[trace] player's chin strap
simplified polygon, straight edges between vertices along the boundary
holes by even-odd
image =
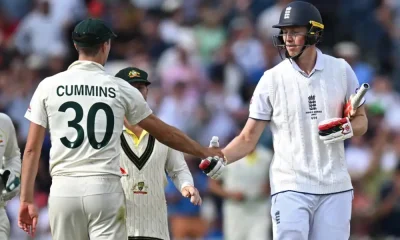
[[[287,50],[285,50],[285,54],[286,58],[288,58],[291,62],[292,60],[295,61],[300,58],[300,57],[306,49],[308,47],[312,45],[304,45],[301,50],[298,54],[294,56],[290,56]]]

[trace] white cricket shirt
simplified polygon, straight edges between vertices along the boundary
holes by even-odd
[[[315,67],[309,77],[298,68],[297,64],[286,59],[273,68],[265,72],[255,90],[250,106],[250,118],[270,121],[274,142],[274,156],[270,171],[270,178],[272,194],[290,190],[295,191],[316,194],[326,194],[344,191],[352,189],[351,181],[347,169],[344,151],[344,143],[342,142],[326,145],[319,139],[318,130],[318,123],[326,119],[343,117],[343,108],[351,94],[355,93],[359,86],[358,80],[354,72],[346,61],[326,55],[317,50],[317,59]]]
[[[167,183],[166,173],[170,176],[179,192],[184,186],[194,186],[192,176],[185,161],[183,153],[170,148],[156,140],[156,139],[145,131],[138,137],[126,128],[121,137],[121,145],[122,149],[121,160],[121,168],[124,173],[121,179],[126,198],[127,216],[126,220],[127,224],[128,236],[145,237],[150,237],[168,240],[169,236],[167,214],[167,208],[165,196],[165,187]]]
[[[3,113],[0,113],[0,150],[1,168],[9,170],[18,176],[20,176],[21,170],[21,156],[20,151],[17,140],[16,133],[14,126],[10,117]],[[0,207],[3,207],[6,203],[0,200]]]
[[[50,172],[52,176],[90,176],[111,174],[120,176],[119,164],[120,148],[120,137],[123,127],[124,115],[131,124],[136,124],[153,113],[138,90],[131,86],[125,81],[105,73],[103,66],[92,61],[76,61],[65,71],[43,80],[36,89],[25,117],[34,123],[48,128],[51,136],[50,165]]]

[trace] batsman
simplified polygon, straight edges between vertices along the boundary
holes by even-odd
[[[274,38],[274,46],[284,53],[285,59],[275,67],[266,71],[260,80],[254,92],[249,111],[249,118],[244,128],[239,135],[222,150],[226,159],[216,157],[203,160],[199,167],[212,178],[218,177],[225,166],[244,157],[254,149],[265,127],[269,124],[273,134],[274,156],[270,169],[270,179],[272,199],[271,212],[274,239],[318,240],[349,239],[353,188],[346,164],[343,141],[354,136],[361,136],[367,131],[368,121],[365,113],[363,96],[368,88],[368,84],[362,84],[361,88],[354,72],[346,61],[322,53],[316,46],[322,40],[324,25],[319,10],[311,4],[303,1],[295,1],[288,4],[281,13],[279,23],[273,26],[281,31]]]

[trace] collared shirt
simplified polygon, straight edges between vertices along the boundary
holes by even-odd
[[[302,74],[304,75],[302,76],[308,77],[308,78],[312,76],[314,72],[318,70],[321,71],[323,70],[324,66],[324,60],[322,52],[318,49],[316,50],[317,52],[316,62],[314,66],[314,67],[310,73],[311,74],[308,74],[300,68],[296,62],[295,61],[291,61],[293,68]]]
[[[183,153],[168,147],[161,143],[153,137],[145,130],[143,129],[139,137],[124,126],[123,131],[125,138],[129,135],[130,139],[126,140],[133,154],[140,158],[144,155],[149,148],[149,144],[155,144],[147,159],[141,159],[145,161],[141,167],[137,166],[135,162],[130,160],[122,162],[122,168],[126,171],[129,169],[134,169],[134,172],[128,170],[128,174],[132,174],[141,172],[141,174],[145,174],[144,169],[148,161],[154,161],[153,158],[157,158],[156,163],[152,163],[162,166],[164,170],[161,175],[161,179],[165,179],[165,172],[171,177],[176,187],[179,191],[186,186],[193,186],[193,181],[192,176],[185,161]],[[123,159],[129,158],[124,149],[125,154],[121,154]],[[148,138],[152,138],[154,139],[153,143]]]
[[[143,129],[140,136],[139,137],[134,134],[136,133],[134,133],[130,130],[125,128],[124,130],[131,136],[136,147],[138,146],[148,132],[147,131]]]
[[[169,239],[168,228],[166,199],[165,198],[165,188],[167,184],[166,172],[177,188],[180,192],[185,186],[193,186],[193,179],[184,158],[183,153],[170,148],[156,140],[153,136],[143,130],[139,137],[131,131],[125,128],[121,137],[121,146],[122,150],[120,158],[121,170],[123,173],[121,180],[126,197],[128,236],[146,237],[150,237],[162,239]]]
[[[120,176],[119,165],[119,140],[125,116],[131,124],[136,124],[149,116],[152,112],[140,92],[125,81],[107,74],[102,65],[91,61],[76,61],[69,66],[68,70],[47,78],[40,82],[33,96],[25,116],[30,121],[45,128],[49,127],[52,147],[50,153],[50,171],[52,176],[58,175],[79,176],[105,175],[110,174]]]
[[[271,165],[271,182],[272,194],[290,190],[314,194],[328,194],[352,189],[350,178],[346,168],[343,142],[332,144],[325,144],[319,139],[318,124],[322,121],[333,118],[343,118],[343,106],[359,88],[359,82],[354,72],[345,60],[332,57],[317,50],[317,60],[314,68],[309,75],[300,70],[296,63],[287,59],[264,73],[254,92],[250,106],[250,118],[270,121],[271,128],[274,138],[274,160]]]

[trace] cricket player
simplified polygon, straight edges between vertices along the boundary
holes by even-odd
[[[275,46],[285,51],[286,59],[273,68],[265,72],[254,91],[249,110],[249,118],[242,132],[222,150],[226,159],[212,158],[203,160],[200,166],[210,177],[218,177],[225,163],[230,164],[244,157],[254,149],[265,126],[270,123],[274,142],[274,157],[271,164],[270,177],[272,199],[271,214],[273,222],[273,231],[274,239],[310,239],[314,240],[349,239],[352,198],[353,197],[351,180],[346,166],[343,140],[362,135],[367,131],[367,122],[363,101],[352,109],[342,110],[358,89],[359,84],[354,72],[346,61],[323,54],[316,46],[321,40],[324,28],[321,16],[317,8],[310,4],[302,1],[294,1],[283,9],[278,24],[273,27],[280,29],[280,34],[275,37]]]
[[[127,201],[127,223],[128,239],[157,239],[168,240],[169,237],[166,200],[165,197],[165,187],[167,183],[166,173],[171,177],[177,189],[181,192],[184,197],[191,197],[191,202],[196,205],[201,204],[201,198],[198,191],[194,186],[193,179],[182,153],[166,146],[160,142],[138,125],[134,126],[125,121],[125,127],[121,137],[121,145],[122,149],[121,158],[121,168],[122,176],[121,180]],[[118,72],[116,76],[126,81],[140,91],[146,101],[147,99],[148,87],[151,83],[148,80],[148,74],[144,71],[138,68],[128,67]]]
[[[89,239],[104,240],[127,239],[125,222],[126,214],[124,193],[120,179],[120,136],[123,128],[124,116],[131,125],[138,125],[146,130],[153,136],[166,145],[199,157],[214,156],[222,156],[220,150],[203,147],[176,129],[164,123],[154,116],[140,92],[125,81],[105,73],[104,68],[110,50],[111,40],[116,35],[103,21],[95,19],[86,19],[77,24],[72,34],[72,38],[79,55],[79,60],[71,64],[67,70],[43,80],[37,87],[25,116],[31,121],[22,166],[20,208],[18,225],[32,236],[35,232],[38,215],[33,202],[34,183],[38,168],[38,163],[46,128],[49,128],[52,147],[50,151],[50,170],[52,181],[49,199],[49,214],[52,237],[58,240],[84,240]]]
[[[270,204],[270,200],[268,173],[273,154],[272,151],[258,144],[255,150],[241,160],[230,165],[222,174],[219,180],[210,179],[210,190],[215,194],[223,199],[223,231],[225,240],[270,240],[270,235],[271,219],[269,216]]]
[[[17,141],[16,132],[14,126],[10,117],[3,113],[0,113],[0,158],[2,161],[2,167],[0,170],[0,240],[8,240],[10,232],[10,223],[4,207],[6,206],[6,202],[10,200],[18,194],[20,189],[20,178],[19,178],[21,170],[21,156]]]

